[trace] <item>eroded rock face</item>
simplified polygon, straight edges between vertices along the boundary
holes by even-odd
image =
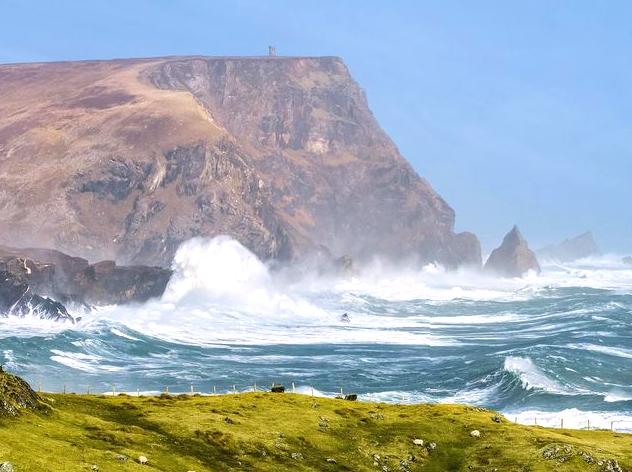
[[[186,57],[177,58],[0,66],[0,163],[0,243],[54,248],[95,260],[110,259],[120,263],[168,266],[179,244],[195,236],[231,235],[263,259],[301,259],[324,245],[335,258],[347,253],[357,262],[377,254],[393,259],[414,259],[454,266],[463,264],[480,265],[480,245],[471,233],[454,234],[454,211],[407,163],[373,117],[364,94],[340,59],[332,57],[306,58],[224,58]]]
[[[136,266],[118,266],[112,261],[103,261],[92,265],[85,259],[69,256],[58,251],[43,249],[20,249],[0,247],[0,280],[4,280],[0,285],[0,312],[7,314],[24,315],[29,314],[25,307],[39,307],[40,311],[32,313],[43,317],[57,319],[72,319],[62,304],[73,303],[93,305],[119,304],[145,301],[151,298],[162,296],[172,271],[156,267]]]
[[[532,270],[540,274],[540,266],[534,253],[529,249],[528,244],[516,226],[514,226],[512,230],[504,237],[502,245],[494,250],[489,257],[484,267],[485,271],[498,275],[506,277],[520,277]]]
[[[594,238],[592,232],[588,231],[578,236],[564,240],[560,244],[548,246],[537,251],[537,258],[553,260],[561,262],[571,262],[583,258],[600,254],[600,250]]]

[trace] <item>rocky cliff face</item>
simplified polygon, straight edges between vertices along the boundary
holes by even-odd
[[[474,234],[454,234],[454,212],[410,166],[371,115],[364,94],[339,58],[223,58],[187,57],[158,59],[0,66],[0,227],[0,240],[8,244],[50,246],[94,259],[109,259],[134,263],[168,265],[179,243],[194,236],[232,235],[263,259],[293,259],[325,247],[334,256],[347,254],[358,260],[378,253],[393,258],[415,258],[453,266],[464,264],[480,265],[480,247]]]
[[[541,269],[534,252],[529,249],[528,244],[516,226],[504,237],[502,244],[491,253],[484,267],[487,272],[506,277],[520,277],[532,270],[539,274]]]
[[[563,262],[569,262],[591,256],[600,254],[599,248],[593,236],[592,232],[589,231],[575,237],[567,239],[556,245],[548,246],[537,251],[538,258],[547,259]]]

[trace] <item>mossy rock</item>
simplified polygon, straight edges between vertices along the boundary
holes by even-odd
[[[35,391],[34,392],[28,383],[19,377],[8,373],[0,369],[0,416],[9,416],[14,417],[19,415],[22,410],[39,411],[47,410],[49,408],[42,401]]]

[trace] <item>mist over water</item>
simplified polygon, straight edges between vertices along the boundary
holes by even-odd
[[[75,326],[33,319],[0,318],[0,360],[6,367],[47,390],[94,391],[162,391],[188,391],[191,385],[199,391],[245,389],[278,381],[310,393],[312,385],[318,394],[334,394],[341,388],[361,394],[362,399],[399,402],[462,402],[494,408],[519,421],[555,424],[564,416],[566,426],[583,426],[589,417],[592,425],[608,427],[615,420],[619,429],[632,430],[632,267],[622,264],[617,256],[586,259],[570,264],[544,263],[542,275],[529,274],[525,279],[499,279],[469,271],[448,272],[439,267],[395,268],[377,262],[348,278],[329,278],[284,271],[274,272],[232,238],[193,239],[181,246],[174,261],[175,272],[162,298],[142,305],[105,307],[87,315]],[[351,322],[340,319],[347,312]]]

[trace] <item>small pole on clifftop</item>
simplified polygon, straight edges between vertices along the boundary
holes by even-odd
[[[314,394],[314,390],[312,385],[311,387],[311,395],[313,398]]]
[[[253,392],[256,392],[257,390],[256,382],[255,381],[253,388]]]
[[[561,426],[560,426],[562,430],[564,427],[564,420],[565,419],[561,418]]]
[[[63,389],[63,393],[66,394],[66,386],[64,383]]]
[[[213,386],[213,394],[216,394],[216,386]]]
[[[614,431],[614,421],[611,421],[610,426],[611,431]]]
[[[192,394],[194,393],[194,387],[192,383],[190,386],[191,395]]]
[[[537,425],[537,417],[534,417],[534,425],[538,426]]]
[[[234,383],[233,385],[233,393],[237,394],[235,393],[238,393],[236,391],[236,387]]]
[[[140,390],[141,389],[137,388],[137,397],[140,397]]]
[[[587,422],[587,429],[590,430],[590,419],[588,419]]]
[[[115,396],[115,387],[113,384],[112,389],[112,395]]]
[[[295,383],[293,381],[292,384],[292,392],[295,393],[296,393],[295,387]]]

